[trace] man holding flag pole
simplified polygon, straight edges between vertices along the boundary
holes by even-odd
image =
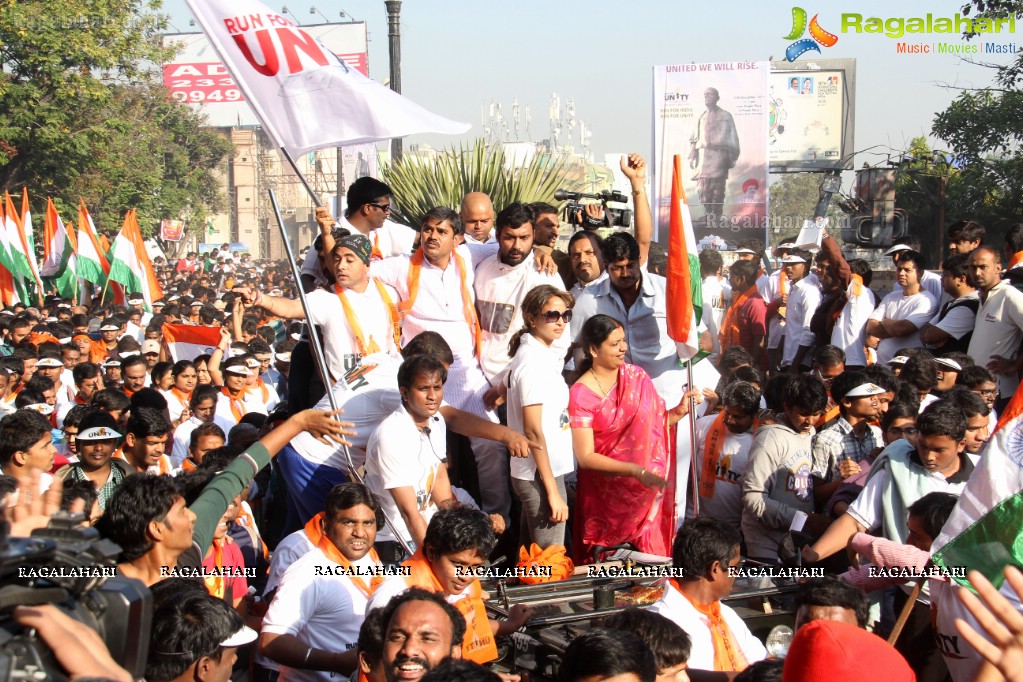
[[[420,132],[463,133],[471,127],[434,115],[407,99],[357,72],[291,21],[256,0],[187,0],[188,6],[266,130],[300,178],[318,208],[322,202],[298,170],[293,158],[309,151],[348,144],[386,140]],[[329,373],[315,325],[307,325],[311,345],[321,378],[329,386]],[[296,282],[301,281],[276,199],[271,189],[271,200]],[[301,287],[297,290],[308,320],[310,308]],[[360,481],[345,447],[353,480]],[[326,391],[333,406],[333,391]]]

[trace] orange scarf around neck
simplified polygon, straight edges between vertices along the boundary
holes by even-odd
[[[368,344],[354,311],[345,294],[345,290],[339,285],[335,284],[335,291],[342,305],[349,327],[355,337],[357,348],[360,355],[364,356],[380,352],[380,347],[371,335]],[[396,349],[400,348],[400,340],[401,334],[400,317],[397,309],[383,285],[379,280],[373,279],[381,299],[387,308],[391,318],[393,340]]]
[[[670,583],[699,613],[708,619],[712,638],[714,653],[714,670],[719,672],[742,671],[748,666],[748,661],[737,640],[721,614],[721,607],[720,602],[715,602],[709,605],[702,605],[694,602],[680,589],[676,580],[671,578]]]
[[[373,576],[368,586],[362,578],[354,573],[351,562],[337,548],[324,532],[323,528],[325,517],[325,512],[320,512],[306,524],[304,530],[310,541],[317,547],[332,561],[344,568],[354,584],[363,594],[368,599],[384,581],[383,576]],[[375,564],[379,566],[381,562],[375,550],[371,548],[369,554]]]
[[[1012,269],[1016,266],[1023,262],[1023,251],[1019,251],[1014,253],[1010,260],[1008,264],[1007,269]]]
[[[470,290],[467,284],[466,265],[460,255],[453,251],[451,256],[458,268],[460,277],[463,308],[463,315],[472,333],[475,345],[474,351],[478,354],[482,345],[482,332]],[[418,295],[420,278],[424,257],[421,247],[411,256],[407,282],[409,294],[408,299],[398,304],[398,311],[403,316],[407,315],[414,305]]]

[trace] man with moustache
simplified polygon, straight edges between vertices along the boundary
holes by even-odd
[[[356,644],[369,596],[383,580],[380,561],[373,547],[377,531],[379,506],[372,492],[363,484],[347,483],[334,487],[326,501],[326,509],[308,522],[305,533],[314,547],[286,570],[264,620],[259,640],[261,652],[281,665],[279,679],[283,682],[329,682],[335,674],[350,675],[358,665]]]
[[[465,618],[439,594],[418,588],[411,588],[391,600],[384,609],[383,620],[387,623],[384,637],[383,658],[384,671],[388,682],[416,682],[447,658],[462,658],[462,645],[466,631]]]
[[[573,297],[577,300],[584,290],[605,280],[607,276],[602,255],[602,243],[600,237],[592,232],[584,230],[575,233],[569,241],[568,252],[571,269],[574,281],[571,291]]]

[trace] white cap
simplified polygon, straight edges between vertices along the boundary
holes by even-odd
[[[100,326],[99,331],[103,332],[104,331],[119,331],[120,327],[118,325],[108,324]]]
[[[749,254],[756,255],[757,252],[751,249],[745,248],[740,248],[735,250],[736,255],[737,254]]]
[[[275,360],[279,362],[286,363],[290,363],[291,359],[291,352],[283,352],[275,354]]]
[[[54,407],[46,403],[35,403],[27,405],[20,409],[25,409],[37,412],[45,417],[50,416],[54,411]]]
[[[852,389],[845,394],[845,398],[853,398],[873,396],[885,393],[886,390],[872,383],[864,383]]]
[[[239,630],[220,643],[220,647],[230,648],[234,648],[248,644],[252,642],[256,639],[257,633],[252,629],[247,626],[243,625]]]
[[[38,360],[36,366],[37,368],[56,367],[63,367],[63,362],[57,358],[45,357]]]
[[[160,341],[153,339],[148,339],[142,342],[141,350],[142,354],[156,353],[160,353]]]
[[[250,376],[250,372],[248,366],[246,366],[236,364],[229,366],[222,369],[222,373],[228,373],[243,376]]]
[[[912,248],[905,244],[900,243],[894,245],[883,254],[886,256],[890,256],[901,251],[912,250]]]
[[[123,351],[119,353],[121,359],[131,357],[141,355],[140,351]]]
[[[890,360],[888,364],[905,364],[910,359],[906,356],[896,356]]]
[[[937,363],[957,372],[962,371],[962,366],[957,362],[951,359],[942,357],[939,357],[934,360]]]
[[[807,260],[800,256],[793,254],[788,254],[779,261],[783,264],[797,264],[801,263],[806,264]]]
[[[128,299],[128,303],[131,305],[141,305],[145,302],[143,297],[139,296],[140,297],[133,297]]]
[[[103,362],[101,366],[104,368],[112,368],[121,366],[121,361],[117,359],[110,359]]]
[[[77,441],[88,440],[107,440],[118,439],[123,436],[116,431],[107,427],[101,426],[97,426],[79,432],[77,436]]]

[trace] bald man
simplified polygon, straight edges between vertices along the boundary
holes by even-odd
[[[461,204],[459,216],[464,229],[465,240],[471,243],[484,243],[490,240],[496,217],[494,208],[491,199],[485,192],[470,192],[464,196]]]

